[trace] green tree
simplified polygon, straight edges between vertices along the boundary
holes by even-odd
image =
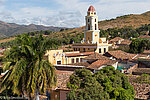
[[[17,45],[12,47],[12,48],[7,50],[5,53],[5,60],[3,70],[8,72],[2,77],[3,80],[1,84],[1,91],[5,90],[6,89],[10,89],[15,93],[22,95],[28,94],[29,98],[32,99],[33,99],[33,95],[37,100],[39,97],[39,93],[44,93],[46,89],[54,85],[55,85],[56,79],[54,71],[54,69],[50,63],[46,60],[43,59],[43,57],[45,53],[48,49],[53,47],[52,43],[42,37],[42,35],[39,35],[35,37],[31,37],[27,35],[21,35],[23,36],[19,36],[16,40]]]
[[[129,52],[134,53],[141,53],[145,50],[149,50],[150,48],[150,40],[146,39],[133,39],[130,45],[128,46],[130,47]]]
[[[128,77],[118,71],[113,68],[115,67],[106,67],[97,72],[98,73],[93,74],[88,70],[84,69],[80,69],[76,70],[74,74],[70,76],[70,80],[68,84],[67,85],[71,90],[67,97],[67,100],[134,100],[134,96],[135,94],[133,86],[131,86],[129,82]]]

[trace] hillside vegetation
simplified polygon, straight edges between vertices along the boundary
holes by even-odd
[[[99,29],[104,30],[106,30],[112,28],[120,28],[129,27],[136,28],[141,27],[141,26],[146,24],[150,24],[150,11],[139,15],[133,15],[133,14],[121,16],[114,19],[107,20],[101,21],[99,21]],[[59,36],[61,37],[69,35],[76,37],[76,35],[84,33],[85,27],[85,26],[81,27],[72,29],[69,29],[64,31],[56,32],[56,34],[52,34],[49,36],[57,36],[55,37]]]

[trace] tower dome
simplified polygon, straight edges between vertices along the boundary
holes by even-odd
[[[95,8],[91,5],[88,10],[89,11],[95,11]]]

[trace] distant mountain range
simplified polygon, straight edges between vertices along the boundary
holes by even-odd
[[[19,34],[21,34],[25,32],[39,31],[41,30],[45,31],[44,30],[54,31],[55,32],[62,30],[60,29],[66,29],[63,27],[57,27],[49,26],[37,25],[33,24],[27,25],[20,25],[13,23],[6,23],[2,21],[0,21],[0,38],[3,38],[13,36]]]
[[[61,30],[62,29],[66,29],[62,27],[54,27],[52,26],[48,27],[41,25],[29,24],[31,25],[20,25],[13,23],[7,23],[0,21],[0,38],[9,37],[14,35],[21,34],[25,32],[30,32],[35,31],[46,30],[55,31],[56,33],[51,35],[56,36],[63,36],[64,34],[68,34],[76,36],[76,34],[80,34],[84,33],[85,27],[85,26],[77,28],[75,28],[59,32],[57,32]],[[145,24],[150,24],[150,11],[146,12],[142,14],[136,15],[133,14],[121,16],[114,19],[107,20],[101,21],[99,21],[99,28],[105,30],[109,28],[114,28],[116,27],[121,28],[127,26],[131,26],[135,28],[139,27]]]

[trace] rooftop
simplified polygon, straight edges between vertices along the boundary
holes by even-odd
[[[81,56],[87,56],[94,53],[95,52],[85,52],[81,53],[65,53],[65,56],[68,57]]]
[[[101,66],[106,65],[110,66],[117,62],[118,61],[112,60],[98,60],[94,62],[89,66],[86,68],[95,69],[99,69]]]
[[[150,38],[150,36],[148,35],[142,35],[137,38]]]
[[[132,59],[137,56],[135,55],[137,54],[133,54],[127,53],[125,52],[120,50],[115,50],[117,51],[110,51],[106,52],[108,53],[114,57],[118,59]],[[105,54],[106,54],[106,53],[105,52]]]
[[[71,74],[72,76],[73,72],[74,71],[62,71],[56,70],[57,80],[57,84],[56,88],[59,89],[67,89],[67,82],[69,82],[69,78]]]
[[[125,45],[129,45],[132,41],[129,39],[125,39],[119,44]]]
[[[116,37],[112,39],[111,38],[110,42],[117,42],[115,41],[123,40],[123,39],[119,37]]]
[[[132,72],[134,73],[138,73],[141,74],[139,73],[143,74],[141,73],[145,74],[143,73],[148,74],[150,74],[150,68],[137,68]]]
[[[89,11],[95,11],[95,8],[91,5],[88,10]]]
[[[87,60],[93,59],[106,60],[110,59],[109,58],[104,56],[101,54],[95,52],[95,53],[92,54],[87,57],[83,58]]]

